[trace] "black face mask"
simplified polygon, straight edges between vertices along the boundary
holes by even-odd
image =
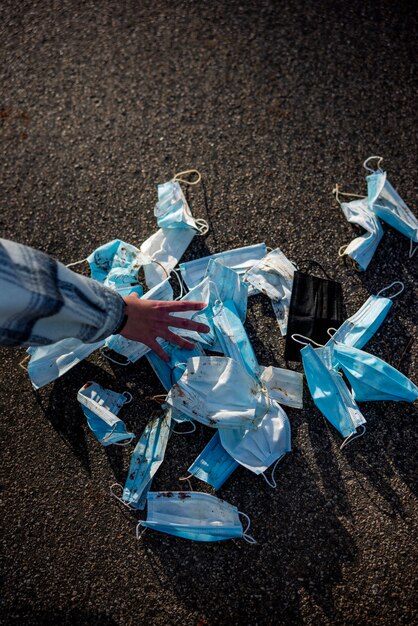
[[[295,271],[289,311],[285,350],[285,359],[291,361],[301,361],[300,350],[303,346],[292,339],[292,334],[298,334],[312,339],[319,344],[324,344],[330,339],[326,331],[330,328],[337,328],[344,322],[342,288],[341,283],[332,280],[318,262],[311,261],[308,266],[308,271],[313,264],[319,267],[329,279],[320,278],[303,271]]]

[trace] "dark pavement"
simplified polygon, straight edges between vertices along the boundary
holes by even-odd
[[[211,234],[192,242],[185,259],[265,240],[294,260],[317,259],[342,282],[348,315],[353,313],[370,294],[399,278],[406,286],[376,338],[366,347],[417,381],[417,343],[402,354],[416,332],[413,287],[416,262],[408,259],[409,241],[389,227],[366,274],[354,273],[336,254],[355,235],[330,194],[335,182],[359,194],[365,189],[362,161],[371,154],[383,155],[390,179],[412,209],[417,213],[416,66],[417,15],[412,2],[318,1],[99,2],[3,0],[0,11],[1,75],[0,132],[1,140],[1,235],[39,248],[67,263],[86,257],[96,246],[116,237],[137,245],[157,229],[153,213],[157,182],[168,180],[175,172],[192,167],[203,172],[207,203],[201,187],[189,193],[194,216],[211,219]],[[278,488],[274,491],[250,471],[238,470],[218,493],[251,517],[256,547],[240,541],[199,544],[147,531],[139,543],[135,538],[135,520],[109,496],[109,485],[123,481],[129,461],[128,449],[103,449],[88,431],[75,395],[82,384],[92,379],[119,392],[129,388],[135,401],[124,413],[129,428],[139,435],[154,405],[146,396],[163,391],[145,359],[128,368],[113,366],[97,354],[42,391],[39,405],[24,372],[17,366],[25,352],[3,349],[1,383],[2,515],[2,624],[100,625],[331,624],[392,625],[417,623],[416,588],[416,493],[417,407],[403,403],[365,403],[368,433],[341,452],[339,436],[321,417],[306,392],[304,411],[289,410],[294,450],[278,467]],[[283,344],[267,298],[252,298],[246,323],[261,364],[283,366]],[[154,481],[154,489],[180,489],[179,479],[210,437],[210,430],[199,426],[195,435],[171,437],[165,460]],[[194,489],[204,491],[206,485],[195,480]]]

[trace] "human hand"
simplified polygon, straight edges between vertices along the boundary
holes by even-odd
[[[207,334],[211,329],[206,325],[180,317],[172,316],[171,313],[202,310],[207,305],[203,302],[184,301],[186,302],[149,300],[140,299],[137,294],[132,294],[123,298],[126,306],[127,321],[120,334],[125,338],[143,343],[155,352],[164,361],[169,361],[169,357],[156,340],[157,337],[165,339],[172,343],[189,350],[193,349],[194,344],[169,330],[169,327],[183,328]]]

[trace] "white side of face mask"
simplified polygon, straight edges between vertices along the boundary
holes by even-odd
[[[262,384],[267,390],[269,397],[279,403],[290,407],[303,409],[303,374],[288,369],[278,368],[272,366],[266,367],[260,366],[261,373],[260,378]]]
[[[144,242],[141,246],[140,251],[155,261],[154,263],[150,263],[144,267],[145,280],[148,287],[152,288],[169,276],[170,272],[177,264],[197,232],[194,228],[184,228],[182,229],[160,229]]]

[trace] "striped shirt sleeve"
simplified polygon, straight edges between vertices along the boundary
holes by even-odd
[[[94,280],[75,273],[44,253],[11,241],[0,239],[0,346],[33,346],[50,344],[69,337],[77,338],[86,343],[101,341],[112,334],[122,324],[125,309],[124,302],[120,295]]]

